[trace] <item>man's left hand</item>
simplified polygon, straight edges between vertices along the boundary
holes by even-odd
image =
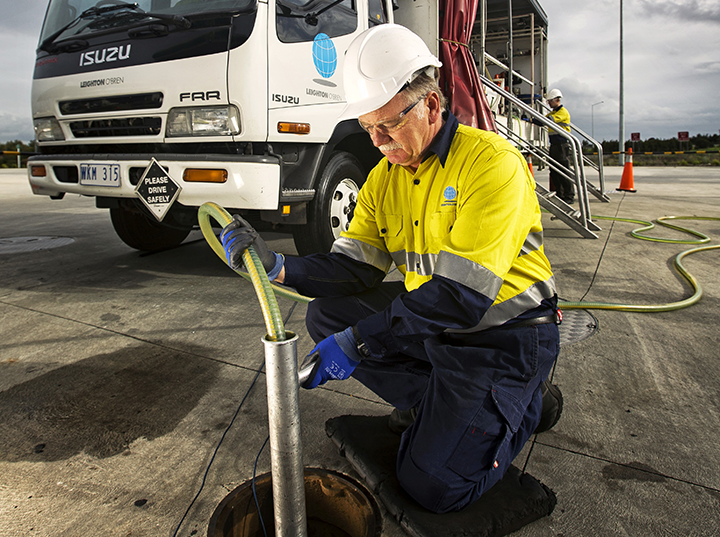
[[[267,245],[254,228],[245,220],[241,216],[236,214],[228,225],[221,231],[220,238],[230,267],[235,270],[242,270],[247,271],[243,261],[243,253],[252,244],[257,255],[271,281],[277,278],[284,265],[284,256],[268,249]]]
[[[362,359],[357,350],[356,342],[350,327],[345,330],[332,335],[321,341],[305,359],[303,366],[309,363],[315,353],[319,354],[319,358],[312,372],[302,387],[308,389],[312,389],[331,380],[342,380],[349,377]]]

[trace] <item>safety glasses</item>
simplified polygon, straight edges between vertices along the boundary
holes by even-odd
[[[367,132],[372,135],[375,132],[382,135],[387,135],[400,129],[407,123],[408,119],[407,114],[419,103],[425,99],[427,95],[423,95],[420,99],[411,104],[397,115],[393,118],[373,124],[367,125],[360,121],[359,122],[360,126]]]

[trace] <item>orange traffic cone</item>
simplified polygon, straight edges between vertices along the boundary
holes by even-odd
[[[637,192],[634,188],[634,177],[633,173],[632,152],[632,148],[628,148],[627,159],[625,163],[620,185],[618,190],[622,191],[631,192]]]
[[[530,155],[527,157],[527,161],[529,169],[530,172],[534,179],[534,174],[532,162]]]

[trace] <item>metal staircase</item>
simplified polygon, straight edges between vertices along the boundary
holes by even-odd
[[[552,158],[547,150],[536,142],[525,138],[511,128],[512,120],[506,125],[496,120],[499,133],[515,144],[522,153],[533,157],[553,170],[567,178],[575,184],[579,209],[573,207],[557,197],[554,193],[536,182],[536,192],[540,206],[585,238],[597,238],[595,232],[602,229],[592,219],[589,205],[588,194],[592,194],[603,203],[611,201],[604,192],[604,180],[602,164],[603,159],[602,146],[577,127],[571,124],[571,128],[580,136],[595,146],[599,154],[598,165],[583,154],[581,143],[578,138],[562,129],[557,129],[556,132],[567,139],[570,147],[570,161],[571,167],[567,168]],[[520,116],[532,119],[534,124],[539,124],[545,127],[556,127],[554,122],[514,95],[496,84],[492,79],[482,75],[480,77],[484,85],[504,99],[505,110],[516,110]],[[585,169],[586,164],[598,173],[599,187],[587,180]],[[511,115],[515,121],[520,121],[513,112]],[[543,108],[549,110],[543,103],[538,101]]]

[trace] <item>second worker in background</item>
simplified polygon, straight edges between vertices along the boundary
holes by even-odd
[[[552,111],[545,116],[556,123],[558,127],[563,129],[569,133],[571,129],[570,125],[571,119],[569,112],[561,103],[563,97],[560,89],[552,89],[547,96],[547,102]],[[570,149],[568,140],[551,128],[548,130],[550,146],[549,150],[550,157],[567,169],[570,169],[569,158]],[[551,168],[550,173],[550,180],[559,198],[569,204],[574,203],[575,191],[573,182],[562,173]]]

